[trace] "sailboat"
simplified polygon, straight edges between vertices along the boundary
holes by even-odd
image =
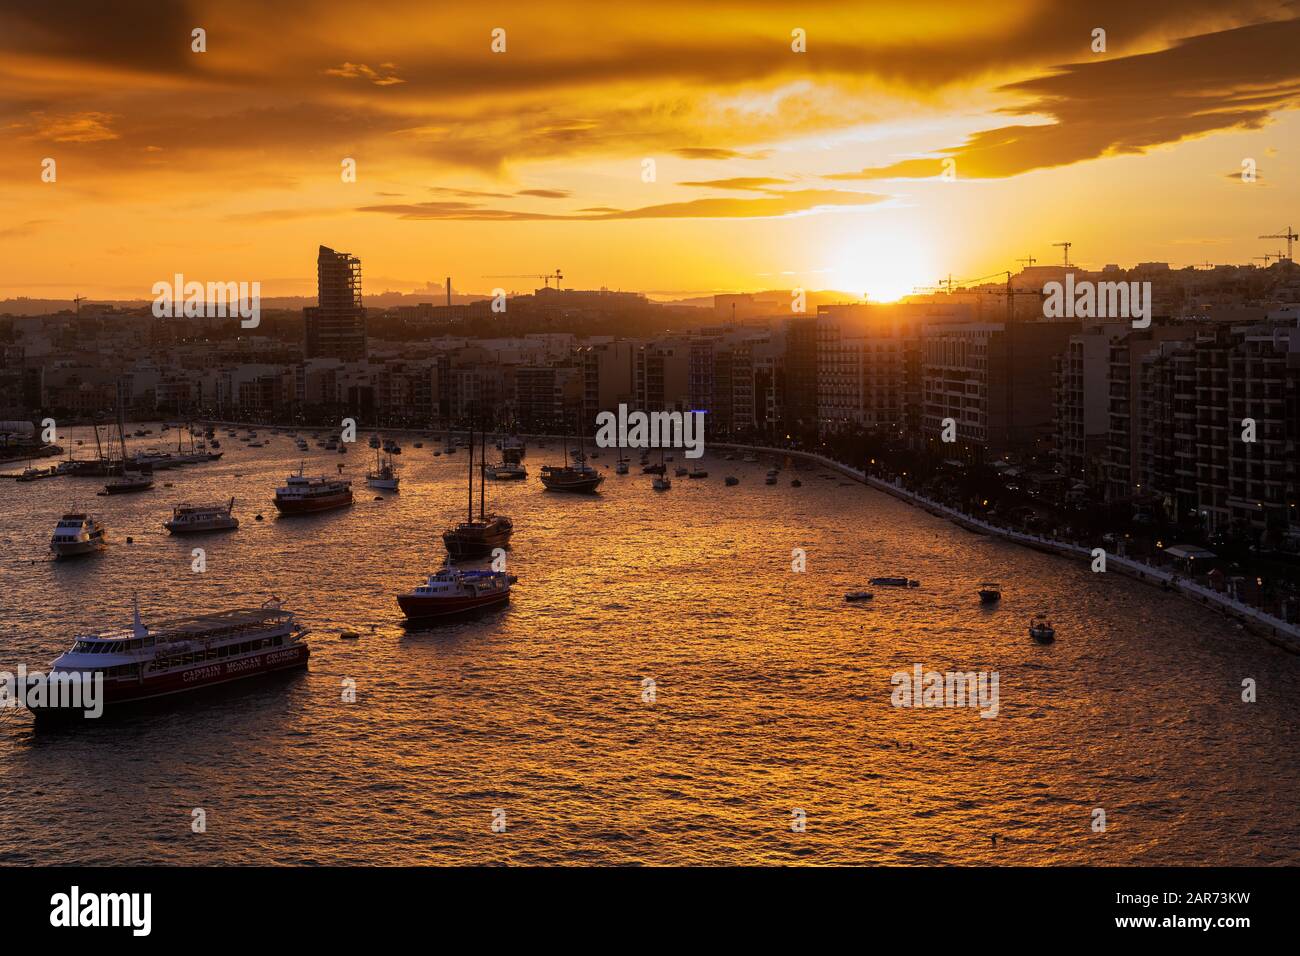
[[[474,474],[474,446],[471,427],[469,447],[470,454],[468,472],[468,512],[466,521],[446,530],[443,534],[444,543],[451,558],[457,560],[480,558],[488,556],[497,548],[507,548],[513,529],[513,524],[507,516],[486,513],[485,507],[486,471],[485,463],[486,451],[486,431],[483,432],[483,446],[480,458],[480,502],[479,517],[475,519],[473,506]]]
[[[369,487],[379,490],[398,490],[400,481],[390,452],[385,460],[381,455],[380,450],[376,447],[376,461],[374,470],[367,473],[366,482]]]
[[[672,485],[672,481],[667,475],[664,460],[664,452],[661,447],[661,461],[658,467],[658,472],[653,480],[652,485],[653,489],[657,491],[666,491],[671,489]],[[643,469],[644,472],[649,469]]]
[[[131,469],[127,468],[127,449],[124,420],[124,410],[125,392],[122,381],[119,379],[117,396],[118,414],[118,436],[121,456],[119,477],[113,478],[106,484],[102,494],[109,495],[144,491],[152,488],[154,483],[151,466],[139,465]]]
[[[573,463],[568,465],[567,439],[563,441],[563,448],[565,464],[561,466],[542,466],[540,478],[545,488],[549,490],[581,493],[594,492],[604,480],[604,476],[588,465],[582,452],[582,441],[580,436],[580,448],[575,454]]]
[[[527,471],[521,462],[524,452],[523,442],[519,438],[512,436],[498,443],[501,449],[502,459],[501,463],[486,464],[486,476],[494,480],[522,480],[527,478]]]

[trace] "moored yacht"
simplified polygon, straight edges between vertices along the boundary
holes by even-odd
[[[517,436],[508,436],[501,443],[502,460],[507,463],[520,464],[526,453],[525,443]]]
[[[540,479],[547,490],[570,492],[595,492],[605,478],[589,465],[584,463],[571,466],[542,466]]]
[[[467,520],[447,529],[443,534],[443,541],[450,557],[455,560],[481,558],[490,555],[496,548],[507,548],[514,528],[511,519],[503,515],[487,513],[485,507],[486,483],[486,470],[480,457],[480,503],[479,516],[475,519],[473,506],[474,474],[474,446],[472,440],[469,446],[470,454],[468,469],[468,509]],[[485,456],[486,444],[484,439],[482,452]]]
[[[586,458],[582,453],[581,446],[573,458],[573,463],[559,466],[546,465],[542,467],[540,479],[546,490],[580,493],[595,492],[604,480],[604,476],[586,462]],[[562,442],[567,457],[567,439]]]
[[[232,530],[238,529],[239,521],[233,515],[234,497],[225,504],[200,505],[182,504],[174,507],[172,518],[164,522],[163,525],[172,535]]]
[[[306,477],[301,466],[299,471],[287,478],[286,484],[276,490],[274,503],[279,513],[287,515],[317,512],[350,506],[354,500],[350,481],[340,478],[331,478],[324,476]]]
[[[104,493],[111,495],[116,494],[139,492],[151,489],[154,485],[154,481],[151,471],[142,471],[126,470],[120,476],[109,481],[105,486]]]
[[[51,675],[102,675],[105,710],[134,702],[186,692],[272,672],[307,666],[310,651],[303,639],[307,630],[274,600],[260,606],[183,618],[148,628],[143,625],[137,608],[131,629],[77,636],[71,648],[53,662]],[[34,706],[29,696],[28,705],[38,719],[54,717],[79,717],[83,707],[60,709],[53,700]]]
[[[390,455],[386,458],[382,458],[377,451],[375,468],[366,474],[366,482],[369,487],[379,490],[399,490],[400,478]]]
[[[424,619],[450,616],[508,602],[511,588],[516,578],[504,572],[487,570],[465,570],[448,567],[429,575],[425,583],[408,592],[396,597],[402,611],[408,619]]]
[[[105,527],[97,516],[81,513],[67,513],[62,516],[58,522],[51,538],[50,547],[57,560],[81,556],[97,552],[105,548],[107,543]]]
[[[1040,612],[1029,626],[1029,634],[1037,643],[1046,644],[1054,642],[1056,633],[1053,625],[1047,618],[1046,614]]]
[[[486,477],[495,480],[522,480],[527,478],[527,470],[522,464],[509,462],[503,462],[486,465]]]

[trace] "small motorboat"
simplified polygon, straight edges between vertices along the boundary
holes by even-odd
[[[876,586],[882,586],[912,588],[917,588],[921,586],[919,581],[898,576],[890,577],[877,577],[869,579],[869,584]]]
[[[139,492],[151,489],[154,485],[154,480],[151,473],[147,472],[126,470],[118,477],[108,482],[105,486],[103,494],[118,494]]]
[[[991,582],[985,582],[980,585],[978,593],[982,604],[990,604],[998,602],[1002,598],[1001,588],[999,584]]]
[[[796,488],[802,486],[802,481],[796,478],[791,480],[790,485]]]
[[[725,486],[734,486],[739,484],[739,479],[734,476],[727,476],[725,479]]]
[[[770,485],[775,485],[778,480],[778,470],[774,468],[768,471],[765,480],[765,484]]]
[[[655,491],[666,491],[671,489],[672,485],[671,479],[663,475],[659,475],[654,478],[652,485]]]
[[[625,475],[629,473],[629,466],[627,460],[623,459],[619,459],[615,467],[616,474]]]
[[[874,593],[867,591],[853,591],[845,594],[845,602],[859,602],[873,599]]]
[[[677,466],[674,470],[675,477],[686,477],[689,473],[687,468],[683,466]]]
[[[1030,624],[1029,629],[1030,636],[1038,643],[1043,644],[1052,643],[1055,639],[1055,630],[1051,622],[1047,620],[1045,614],[1039,614],[1035,620]]]
[[[701,467],[697,466],[691,470],[688,477],[691,479],[702,479],[708,477],[708,472]]]

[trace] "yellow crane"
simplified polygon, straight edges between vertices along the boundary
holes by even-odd
[[[518,274],[496,275],[486,275],[481,278],[529,278],[531,279],[542,278],[546,288],[550,288],[549,283],[552,278],[556,283],[556,291],[560,290],[563,276],[561,271],[558,267],[553,273],[543,274]]]

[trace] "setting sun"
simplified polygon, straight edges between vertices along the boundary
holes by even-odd
[[[829,263],[825,283],[828,288],[864,295],[872,301],[895,301],[913,292],[920,287],[934,285],[936,281],[936,267],[928,250],[914,235],[883,229],[854,235],[839,244],[828,253]]]

